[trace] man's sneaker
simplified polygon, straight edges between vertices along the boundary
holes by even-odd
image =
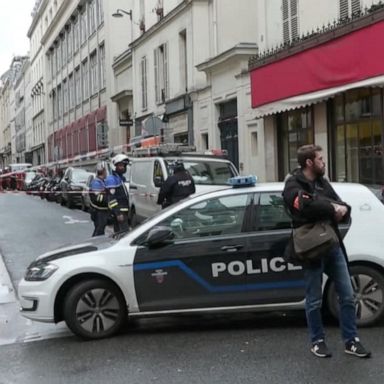
[[[362,358],[368,358],[371,356],[371,352],[366,350],[360,342],[359,338],[355,337],[355,339],[350,341],[345,344],[345,353],[353,355]]]
[[[311,351],[315,356],[324,358],[331,357],[332,355],[327,346],[324,340],[319,340],[315,342],[314,342],[312,346]]]

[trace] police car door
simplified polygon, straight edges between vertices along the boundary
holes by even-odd
[[[208,199],[183,209],[163,220],[158,226],[166,226],[172,228],[176,236],[173,243],[162,247],[152,249],[145,245],[139,246],[134,261],[134,275],[136,294],[140,311],[180,310],[185,309],[230,306],[236,306],[244,301],[244,291],[246,287],[245,262],[247,251],[247,235],[243,231],[248,211],[247,207],[251,202],[253,194],[242,193]]]
[[[247,280],[249,289],[247,295],[250,304],[273,304],[293,302],[301,302],[304,298],[304,289],[303,272],[301,266],[287,263],[283,257],[286,245],[291,235],[291,220],[285,210],[282,196],[280,191],[275,192],[265,192],[255,195],[258,202],[255,206],[254,217],[250,224],[251,235],[249,238],[249,252],[247,275]]]

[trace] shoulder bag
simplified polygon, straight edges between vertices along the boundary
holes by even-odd
[[[334,247],[340,243],[337,234],[329,222],[316,222],[314,223],[309,223],[293,229],[292,237],[293,241],[294,251],[298,260],[305,262],[311,262],[320,260],[324,256]]]

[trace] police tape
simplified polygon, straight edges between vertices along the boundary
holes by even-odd
[[[44,191],[33,191],[13,190],[4,190],[0,189],[0,193],[9,194],[25,194],[30,195],[39,194],[37,195],[44,194],[58,195],[63,194],[72,194],[85,195],[83,194],[89,195],[96,192],[86,191],[65,191],[67,192],[59,191],[54,191],[56,192],[42,190]],[[100,191],[96,193],[100,194],[106,194],[106,192]]]

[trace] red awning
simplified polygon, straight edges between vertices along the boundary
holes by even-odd
[[[380,42],[384,40],[384,20],[377,23],[361,29],[318,46],[299,53],[268,65],[253,69],[250,74],[251,78],[252,107],[255,108],[275,101],[313,92],[341,86],[379,76],[384,74],[384,50],[380,49]]]

